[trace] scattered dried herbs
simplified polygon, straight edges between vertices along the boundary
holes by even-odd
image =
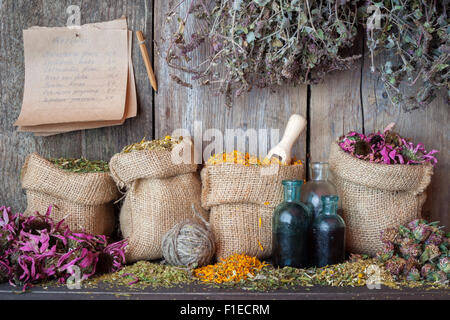
[[[216,165],[220,164],[227,163],[241,164],[247,166],[269,166],[273,164],[286,165],[275,157],[271,158],[272,159],[264,158],[262,159],[256,156],[251,155],[248,153],[243,153],[236,150],[228,153],[215,154],[208,159],[207,163],[211,165]],[[303,164],[301,160],[297,160],[293,157],[291,165],[301,165]]]
[[[326,286],[344,287],[348,286],[355,287],[378,284],[397,289],[405,287],[423,287],[427,289],[449,289],[448,284],[423,280],[419,281],[411,281],[396,279],[385,267],[383,262],[377,259],[371,259],[366,256],[352,255],[350,260],[344,263],[320,268],[299,269],[290,267],[276,268],[270,264],[263,262],[253,264],[254,268],[250,268],[254,262],[248,263],[236,261],[224,269],[225,265],[215,266],[210,266],[207,270],[202,268],[202,274],[210,274],[206,278],[201,274],[200,279],[189,269],[145,261],[141,261],[125,267],[119,272],[92,277],[82,283],[84,287],[97,287],[100,283],[112,286],[125,286],[133,290],[139,290],[149,287],[156,289],[200,283],[208,287],[225,288],[240,288],[245,290],[266,292],[281,289],[292,289],[301,287]],[[217,281],[213,279],[230,279],[231,281]],[[250,270],[245,277],[243,275],[246,270]],[[212,281],[201,281],[208,279]],[[232,276],[227,278],[227,274]]]
[[[227,258],[226,258],[215,264],[202,267],[193,270],[193,275],[203,282],[210,283],[237,282],[248,279],[248,277],[252,277],[267,264],[258,260],[256,257],[251,257],[244,254],[235,254]]]
[[[450,33],[448,11],[448,0],[442,1],[414,0],[373,0],[366,2],[372,16],[367,19],[367,45],[370,51],[372,60],[372,72],[376,71],[380,73],[387,93],[392,103],[401,106],[404,110],[409,111],[426,106],[434,99],[438,90],[446,89],[450,100],[449,68],[450,42]],[[379,54],[389,58],[382,65],[375,66],[374,55]]]
[[[64,223],[64,219],[56,223],[51,217],[52,207],[49,207],[45,215],[37,213],[33,216],[25,217],[20,213],[12,214],[10,209],[3,206],[0,209],[0,279],[4,281],[8,280],[12,286],[21,286],[24,291],[37,282],[54,279],[61,283],[65,283],[71,276],[76,276],[79,269],[80,281],[100,272],[113,272],[119,270],[125,262],[124,250],[127,244],[126,240],[110,243],[106,236],[99,235],[95,236],[79,232],[72,232]]]
[[[105,283],[114,286],[129,286],[133,288],[140,289],[148,287],[156,288],[163,287],[167,288],[191,283],[195,281],[195,280],[192,276],[189,268],[184,268],[145,261],[139,261],[131,265],[124,267],[118,272],[93,277],[83,282],[83,285],[87,287],[94,287],[101,283]]]
[[[163,139],[157,140],[146,140],[144,137],[140,142],[129,145],[123,148],[122,153],[128,153],[134,151],[146,150],[161,151],[171,151],[173,148],[173,146],[179,143],[183,140],[183,137],[175,137],[167,136]]]
[[[416,281],[425,280],[432,282],[437,282],[443,284],[448,284],[450,275],[450,234],[445,234],[441,227],[438,226],[438,222],[429,223],[421,219],[415,219],[403,227],[386,229],[381,235],[381,239],[384,245],[383,250],[377,254],[377,258],[385,264],[385,268],[392,274],[395,279],[402,280]]]
[[[351,0],[346,1],[336,0],[325,1],[309,0],[303,1],[231,0],[182,0],[167,14],[168,20],[172,20],[175,14],[178,18],[178,29],[171,38],[166,55],[167,64],[171,67],[192,75],[192,80],[199,80],[203,84],[218,84],[219,92],[227,95],[229,104],[233,91],[237,97],[243,92],[249,91],[254,87],[271,87],[285,83],[317,83],[330,71],[347,69],[360,56],[347,54],[353,45],[357,34],[357,1]],[[200,49],[204,42],[208,48],[207,58],[197,65],[192,66],[190,55]],[[189,36],[185,34],[185,27],[189,17],[196,17],[196,30]],[[182,6],[187,6],[187,13],[182,16],[177,12]],[[176,82],[186,85],[184,81],[171,76]]]
[[[61,169],[72,172],[77,173],[105,172],[109,172],[109,167],[107,162],[100,160],[91,161],[93,160],[88,160],[83,157],[79,159],[69,158],[49,158],[48,160],[56,166]]]
[[[408,140],[403,138],[392,130],[393,123],[382,132],[373,133],[366,135],[352,131],[345,135],[339,138],[339,146],[346,152],[357,158],[375,163],[394,164],[405,164],[407,165],[429,163],[436,164],[437,160],[434,155],[439,152],[436,150],[426,151],[422,142],[415,145]]]

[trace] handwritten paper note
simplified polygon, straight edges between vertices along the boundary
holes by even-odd
[[[19,131],[31,131],[45,135],[82,129],[121,124],[128,118],[136,115],[137,108],[133,69],[131,61],[131,32],[127,30],[125,18],[109,22],[86,25],[79,29],[59,28],[31,28],[23,31],[25,58],[25,82],[23,103],[20,115],[15,124],[19,126]]]

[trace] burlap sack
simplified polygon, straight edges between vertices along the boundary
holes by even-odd
[[[347,251],[354,253],[361,253],[373,255],[383,247],[380,238],[381,231],[389,227],[397,227],[421,216],[421,210],[426,198],[425,189],[429,185],[433,171],[432,164],[420,165],[400,165],[377,164],[358,159],[343,151],[335,141],[331,147],[329,161],[331,176],[342,202],[343,215],[346,225],[346,235]]]
[[[241,253],[262,258],[270,257],[272,249],[272,216],[274,208],[283,200],[283,191],[282,180],[295,179],[304,179],[304,166],[280,166],[278,171],[272,175],[261,175],[262,167],[248,166],[228,163],[219,165],[206,165],[201,172],[202,180],[202,206],[206,209],[210,209],[210,224],[216,239],[216,258],[225,258],[236,253]]]
[[[192,203],[200,209],[200,201],[201,187],[196,164],[174,164],[171,159],[171,151],[154,151],[144,150],[115,154],[110,161],[111,174],[118,185],[126,188],[127,192],[120,214],[120,226],[123,237],[130,239],[126,251],[126,262],[133,262],[139,260],[157,259],[162,257],[161,242],[165,233],[177,223],[193,216]],[[207,213],[201,209],[201,214],[208,220]]]
[[[119,197],[119,192],[113,180],[108,173],[73,173],[58,168],[49,161],[34,153],[27,157],[21,173],[21,182],[27,196],[27,208],[24,214],[29,216],[37,212],[44,214],[50,205],[54,205],[51,217],[58,221],[63,219],[72,231],[81,231],[93,234],[109,235],[113,231],[114,223],[114,215],[112,202]]]

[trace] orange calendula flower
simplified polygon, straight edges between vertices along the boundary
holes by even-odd
[[[235,254],[225,259],[221,259],[221,261],[213,265],[210,265],[195,269],[193,271],[194,276],[198,278],[203,282],[215,283],[232,282],[237,282],[244,280],[253,275],[267,265],[266,263],[260,261],[255,257],[251,257],[244,254]]]
[[[273,164],[286,165],[278,159],[274,158],[270,159],[266,158],[262,158],[255,156],[251,155],[247,152],[245,153],[235,150],[231,152],[219,154],[215,154],[208,159],[207,163],[213,165],[225,163],[229,163],[240,164],[247,166],[269,166]],[[291,165],[303,165],[302,160],[297,160],[293,157]]]

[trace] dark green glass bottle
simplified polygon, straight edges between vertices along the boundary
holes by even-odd
[[[310,237],[312,264],[317,267],[335,264],[343,262],[345,258],[345,223],[341,216],[337,214],[338,203],[339,197],[336,195],[326,195],[321,197],[322,206],[322,210],[313,220],[310,232]]]
[[[274,209],[272,231],[273,238],[272,255],[272,263],[276,266],[282,267],[286,266],[297,267],[307,267],[309,263],[308,254],[308,231],[311,219],[311,213],[309,208],[300,201],[301,193],[302,180],[283,180],[282,183],[284,187],[284,202],[281,203]]]

